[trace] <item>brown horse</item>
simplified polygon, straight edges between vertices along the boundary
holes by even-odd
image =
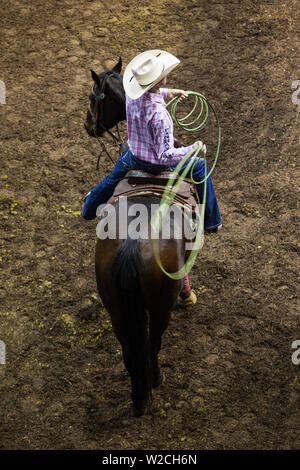
[[[96,279],[99,293],[105,307],[110,315],[113,329],[122,347],[124,363],[131,379],[133,412],[135,416],[142,416],[149,406],[152,398],[152,387],[159,387],[163,378],[158,363],[158,356],[161,346],[162,336],[169,323],[171,311],[177,301],[182,285],[182,280],[174,280],[163,273],[156,260],[151,234],[134,239],[126,231],[132,218],[128,214],[133,204],[143,204],[149,216],[147,222],[150,228],[151,204],[160,204],[160,199],[153,195],[128,197],[127,213],[122,215],[118,199],[113,205],[115,210],[111,216],[116,220],[116,238],[97,239],[95,257]],[[92,71],[92,76],[95,83],[90,98],[90,105],[85,126],[90,136],[100,135],[125,117],[125,97],[122,83],[121,61],[112,69],[97,75]],[[184,264],[187,254],[184,237],[174,237],[176,218],[170,218],[170,231],[173,235],[166,239],[160,236],[159,243],[159,253],[165,270],[172,273],[178,271]],[[117,235],[124,231],[124,227],[127,235],[124,239]],[[99,109],[102,102],[103,110]]]
[[[151,389],[160,385],[163,377],[158,364],[158,355],[161,345],[162,335],[169,323],[171,311],[177,301],[182,285],[182,280],[174,280],[163,273],[155,258],[153,243],[150,236],[133,239],[129,235],[123,240],[118,237],[114,239],[97,240],[95,259],[97,285],[99,293],[105,307],[110,315],[113,329],[122,347],[124,363],[131,379],[133,410],[135,416],[142,415],[151,402]],[[172,235],[170,239],[159,238],[159,251],[162,263],[166,271],[173,273],[180,269],[183,265],[187,254],[184,237],[176,239]],[[154,196],[135,196],[128,199],[127,223],[123,213],[121,218],[126,227],[130,226],[131,219],[128,215],[131,206],[135,204],[143,204],[149,214],[148,227],[150,223],[151,204],[159,204],[160,199]],[[116,218],[116,233],[124,232],[124,227],[119,226],[120,208],[118,200],[114,205],[115,211],[112,216]],[[171,234],[175,233],[176,227],[171,226]],[[171,225],[175,223],[175,218],[171,220]]]

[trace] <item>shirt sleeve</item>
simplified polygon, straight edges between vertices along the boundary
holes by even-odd
[[[158,116],[154,116],[152,120],[152,126],[153,142],[154,150],[157,156],[160,165],[173,166],[177,165],[186,154],[192,150],[193,145],[185,147],[174,148],[174,143],[173,130],[171,127],[165,120]]]
[[[160,93],[164,99],[164,101],[167,97],[167,93],[168,89],[166,88],[161,88],[159,89]]]

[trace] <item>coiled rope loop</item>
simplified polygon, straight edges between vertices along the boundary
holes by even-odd
[[[202,181],[195,181],[193,177],[193,171],[197,161],[193,165],[191,172],[191,178],[194,184],[202,184],[213,172],[219,156],[221,141],[221,129],[218,117],[214,108],[205,97],[200,92],[188,91],[185,93],[190,96],[194,96],[195,100],[192,110],[185,116],[181,118],[177,118],[177,109],[180,97],[177,96],[167,103],[167,106],[171,106],[170,113],[177,126],[188,132],[200,132],[205,128],[209,121],[209,110],[212,111],[216,119],[218,131],[218,140],[215,158],[209,172]],[[187,120],[191,118],[191,122]],[[200,122],[201,116],[202,120]]]

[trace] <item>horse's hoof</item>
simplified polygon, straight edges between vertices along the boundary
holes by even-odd
[[[132,409],[132,410],[134,417],[139,417],[143,415],[144,415],[146,408],[144,405],[142,408],[136,408],[133,404]]]
[[[161,373],[160,373],[158,377],[153,378],[152,383],[152,387],[155,388],[159,387],[165,380],[165,375]]]
[[[191,289],[190,293],[189,297],[188,297],[184,299],[179,296],[178,300],[178,304],[182,307],[190,307],[195,305],[197,301],[197,297],[194,291],[192,290]]]

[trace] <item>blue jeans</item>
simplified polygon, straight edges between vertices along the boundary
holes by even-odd
[[[173,171],[176,166],[165,166],[157,165],[143,161],[134,156],[128,148],[118,159],[112,172],[103,179],[97,186],[92,189],[85,199],[82,211],[82,216],[88,220],[95,219],[97,208],[100,204],[105,204],[113,194],[115,188],[121,179],[124,178],[127,172],[132,169],[150,171],[148,172],[158,173],[162,171]],[[206,180],[207,187],[206,192],[206,201],[204,219],[204,229],[215,228],[221,224],[221,219],[211,177]],[[195,166],[193,172],[193,177],[195,181],[200,181],[204,179],[205,173],[204,160],[200,159]],[[202,204],[204,189],[204,183],[196,185],[200,200]],[[189,162],[186,162],[181,171],[182,171]],[[185,177],[189,177],[189,171]],[[207,164],[207,175],[209,171]]]

